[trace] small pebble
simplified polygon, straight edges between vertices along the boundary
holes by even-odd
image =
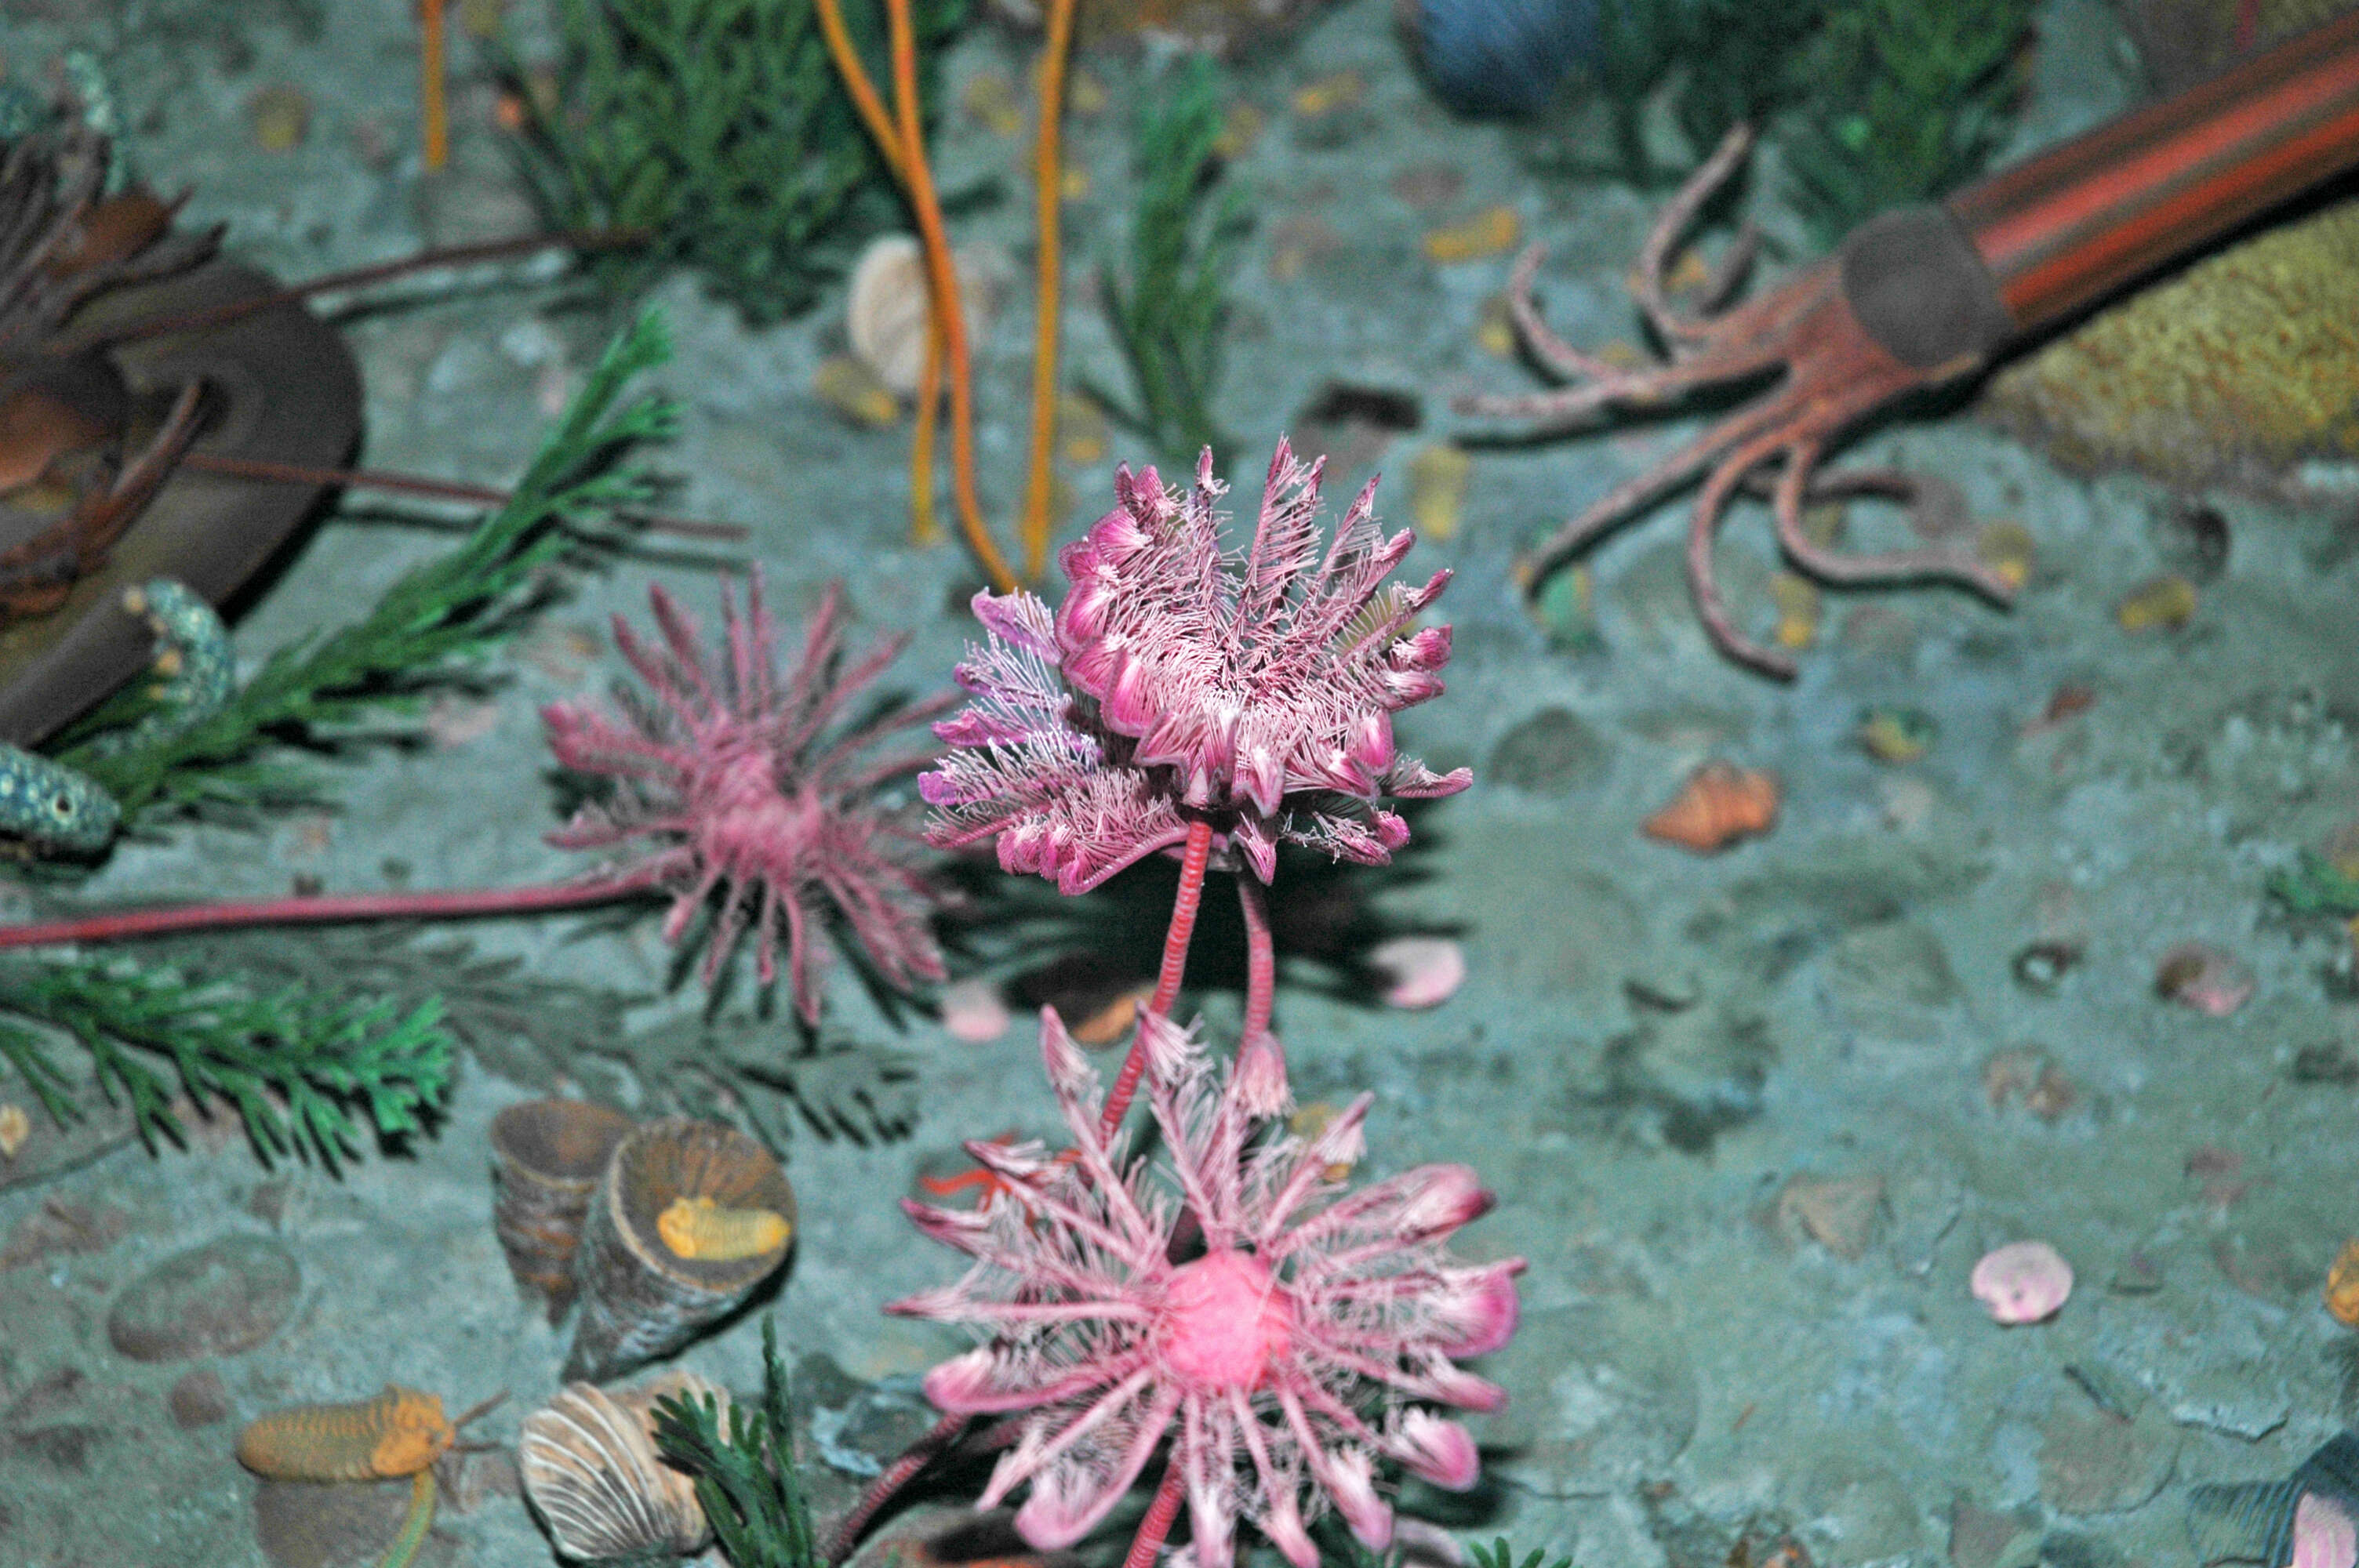
[[[849,355],[834,355],[821,362],[814,374],[811,392],[823,405],[853,423],[879,428],[893,425],[900,416],[898,401],[875,373],[859,360]]]
[[[232,1406],[222,1378],[212,1369],[201,1369],[188,1373],[174,1383],[167,1397],[168,1410],[176,1427],[187,1431],[218,1423],[228,1416]]]
[[[1782,570],[1771,576],[1768,593],[1777,616],[1773,636],[1780,647],[1797,651],[1810,647],[1816,641],[1821,616],[1821,596],[1816,584],[1794,572]]]
[[[291,150],[306,138],[311,113],[310,101],[295,87],[280,84],[260,88],[248,99],[247,111],[255,143],[263,152],[280,153]]]
[[[1777,1202],[1779,1218],[1799,1226],[1810,1238],[1846,1261],[1856,1261],[1866,1250],[1885,1206],[1886,1187],[1881,1176],[1832,1179],[1795,1178],[1787,1184]]]
[[[1518,341],[1509,301],[1503,293],[1486,296],[1478,309],[1475,334],[1476,342],[1484,351],[1502,359],[1514,359],[1518,351]]]
[[[2228,1017],[2248,1002],[2256,987],[2253,976],[2231,956],[2201,943],[2186,943],[2169,949],[2158,966],[2154,985],[2156,994],[2212,1017]]]
[[[2170,575],[2154,579],[2135,589],[2116,606],[2116,617],[2123,630],[2133,633],[2157,628],[2175,630],[2185,625],[2192,617],[2199,602],[2195,586],[2184,577]]]
[[[1430,541],[1446,542],[1456,535],[1473,463],[1465,450],[1453,443],[1444,442],[1423,447],[1409,459],[1408,471],[1411,517],[1419,535]]]
[[[13,1103],[0,1103],[0,1159],[13,1162],[17,1152],[30,1135],[30,1121],[24,1108]]]
[[[2003,1246],[1983,1256],[1973,1271],[1969,1286],[1973,1296],[1984,1304],[1994,1321],[2006,1326],[2040,1323],[2057,1314],[2070,1295],[2074,1279],[2070,1265],[2049,1244],[2040,1241],[2024,1241]]]
[[[1875,761],[1889,764],[1906,764],[1921,759],[1929,750],[1939,730],[1935,719],[1920,709],[1906,707],[1876,707],[1863,711],[1855,734],[1860,745]]]
[[[1451,265],[1497,257],[1515,248],[1521,238],[1520,218],[1513,208],[1495,204],[1462,222],[1428,231],[1421,244],[1427,258],[1438,265]]]
[[[1381,996],[1386,1004],[1397,1009],[1419,1010],[1438,1006],[1454,994],[1466,978],[1467,967],[1462,945],[1449,938],[1413,935],[1391,938],[1369,951],[1368,963],[1386,976],[1389,982]]]
[[[1368,92],[1366,79],[1358,71],[1346,70],[1321,77],[1297,91],[1291,101],[1293,112],[1304,119],[1318,119],[1343,110],[1355,107],[1364,101]]]
[[[136,1361],[161,1362],[242,1353],[260,1345],[290,1316],[299,1293],[302,1274],[295,1256],[278,1242],[259,1237],[234,1235],[172,1255],[137,1278],[118,1297],[107,1318],[107,1336],[116,1351]]]
[[[2331,1266],[2325,1282],[2323,1299],[2330,1314],[2347,1327],[2359,1327],[2359,1240],[2345,1240]]]
[[[945,988],[941,995],[941,1016],[945,1029],[954,1039],[972,1044],[981,1044],[1002,1038],[1012,1025],[1012,1016],[995,984],[980,979],[959,981]]]
[[[2028,529],[2019,522],[2004,519],[1987,524],[1977,535],[1976,554],[1979,560],[1995,569],[2010,589],[2019,589],[2028,580],[2036,558],[2034,542]]]
[[[1004,73],[986,70],[970,79],[960,95],[960,108],[969,117],[997,136],[1013,137],[1022,130],[1024,117],[1013,81]]]

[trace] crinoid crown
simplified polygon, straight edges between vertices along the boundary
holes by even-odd
[[[1005,1182],[1010,1200],[976,1211],[904,1204],[921,1231],[973,1259],[963,1279],[887,1308],[904,1315],[981,1325],[988,1341],[927,1376],[928,1398],[950,1413],[1020,1413],[1019,1436],[1000,1460],[979,1507],[1030,1484],[1016,1524],[1035,1548],[1059,1549],[1082,1538],[1114,1509],[1166,1438],[1190,1509],[1192,1568],[1230,1568],[1236,1523],[1250,1520],[1299,1568],[1320,1561],[1307,1526],[1331,1507],[1371,1550],[1389,1544],[1393,1517],[1376,1487],[1375,1463],[1387,1457],[1436,1486],[1464,1490],[1477,1479],[1473,1438],[1433,1407],[1496,1411],[1505,1393],[1453,1363],[1502,1347],[1517,1326],[1519,1259],[1470,1265],[1449,1253],[1451,1234],[1492,1206],[1472,1169],[1425,1164],[1353,1192],[1333,1178],[1362,1155],[1365,1094],[1311,1139],[1263,1131],[1286,1093],[1283,1077],[1216,1065],[1190,1033],[1153,1013],[1143,1021],[1152,1064],[1146,1078],[1162,1159],[1151,1165],[1102,1130],[1098,1078],[1052,1009],[1045,1011],[1041,1052],[1074,1147],[1062,1160],[1041,1146],[969,1142],[968,1152]]]
[[[675,942],[716,889],[723,889],[703,972],[709,984],[752,917],[761,980],[772,981],[782,925],[798,1011],[815,1023],[821,1005],[820,927],[832,910],[886,981],[902,986],[943,976],[940,956],[927,922],[938,897],[908,854],[916,835],[895,821],[884,790],[928,760],[920,754],[879,761],[867,754],[877,741],[940,712],[941,699],[845,720],[848,708],[900,652],[896,639],[847,664],[842,643],[841,588],[832,584],[806,629],[801,662],[785,673],[776,665],[777,627],[764,603],[758,568],[751,578],[743,618],[723,587],[724,655],[710,655],[695,623],[659,586],[649,590],[662,646],[648,647],[619,614],[613,624],[618,647],[647,689],[616,688],[619,719],[586,703],[554,703],[542,711],[550,748],[564,767],[614,780],[612,797],[587,805],[549,841],[565,848],[603,848],[645,838],[657,846],[644,866],[649,881],[677,892],[663,930]]]
[[[1060,557],[1073,587],[1057,611],[1024,591],[974,600],[989,637],[956,671],[975,701],[936,730],[956,749],[919,783],[939,813],[929,837],[948,849],[995,837],[1004,868],[1041,872],[1072,893],[1185,837],[1190,819],[1206,819],[1265,883],[1274,875],[1277,841],[1286,838],[1360,863],[1382,863],[1409,838],[1407,825],[1380,801],[1454,795],[1472,782],[1466,769],[1439,776],[1395,749],[1391,715],[1440,694],[1451,641],[1448,625],[1412,630],[1413,618],[1438,596],[1451,574],[1439,571],[1420,589],[1385,581],[1415,541],[1409,531],[1386,538],[1373,520],[1374,481],[1352,505],[1322,553],[1316,516],[1322,463],[1302,464],[1281,439],[1270,468],[1253,545],[1242,558],[1227,552],[1209,449],[1186,495],[1165,491],[1154,468],[1116,475],[1118,505]]]

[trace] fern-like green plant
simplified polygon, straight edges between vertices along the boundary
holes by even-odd
[[[414,1134],[450,1085],[452,1044],[431,998],[405,1011],[393,1001],[331,998],[299,984],[266,991],[168,967],[147,968],[120,957],[25,959],[0,966],[0,1059],[61,1129],[88,1115],[78,1092],[82,1079],[58,1061],[59,1035],[71,1037],[88,1052],[97,1089],[109,1103],[126,1103],[144,1142],[183,1133],[171,1104],[176,1089],[202,1111],[217,1102],[234,1109],[266,1164],[275,1156],[316,1157],[332,1171],[359,1150],[364,1123],[385,1137]]]
[[[1220,188],[1221,160],[1215,147],[1223,124],[1220,75],[1208,59],[1193,55],[1148,92],[1137,122],[1135,159],[1139,186],[1122,269],[1108,261],[1100,266],[1101,296],[1107,320],[1129,369],[1135,397],[1127,402],[1093,384],[1088,390],[1114,418],[1144,438],[1167,466],[1190,472],[1202,449],[1230,449],[1212,413],[1223,369],[1230,287],[1246,226],[1241,194]]]
[[[617,291],[637,288],[655,268],[681,264],[697,268],[712,288],[757,325],[799,313],[813,303],[821,286],[846,267],[859,241],[895,221],[899,210],[886,167],[856,117],[826,49],[810,0],[554,0],[559,51],[551,89],[534,90],[534,75],[507,47],[503,71],[528,110],[524,166],[546,213],[562,226],[644,229],[652,240],[641,252],[605,257],[595,265]],[[914,15],[921,67],[921,101],[931,102],[935,60],[964,18],[965,0],[918,0]],[[855,46],[884,81],[884,6],[857,0],[843,6]]]
[[[2293,914],[2359,917],[2359,879],[2345,873],[2325,857],[2311,851],[2303,851],[2297,871],[2272,874],[2266,882],[2267,892]]]
[[[749,1411],[743,1402],[733,1402],[724,1419],[711,1394],[693,1399],[677,1395],[659,1398],[654,1408],[656,1439],[664,1459],[693,1479],[700,1504],[733,1568],[821,1568],[823,1558],[796,1471],[787,1381],[777,1353],[775,1320],[766,1317],[763,1324],[764,1390],[760,1408]]]
[[[650,312],[618,337],[553,429],[506,503],[486,516],[461,545],[403,575],[358,622],[277,649],[219,712],[150,746],[109,751],[103,736],[138,716],[141,697],[126,692],[71,733],[59,755],[116,797],[127,827],[143,815],[201,813],[236,816],[287,801],[317,798],[310,775],[285,760],[287,743],[323,746],[390,711],[408,711],[436,686],[474,677],[480,661],[518,628],[546,569],[580,539],[578,525],[592,514],[647,500],[652,486],[641,470],[611,462],[632,443],[669,437],[676,422],[673,404],[652,395],[621,402],[626,383],[670,356],[662,319]]]
[[[1506,1539],[1500,1536],[1488,1548],[1478,1542],[1468,1542],[1468,1558],[1473,1568],[1572,1568],[1571,1557],[1560,1557],[1549,1564],[1543,1551],[1534,1550],[1523,1557],[1519,1563]]]
[[[1798,200],[1821,243],[1831,248],[1855,224],[1889,207],[1939,198],[1980,174],[2008,132],[2022,92],[2014,64],[2030,22],[2032,0],[1951,0],[1934,5],[1917,0],[1835,0],[1812,56],[1812,110],[1791,128],[1785,146]]]

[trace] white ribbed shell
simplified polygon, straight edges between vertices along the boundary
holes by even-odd
[[[562,1555],[593,1563],[665,1549],[684,1556],[701,1550],[712,1535],[689,1478],[660,1461],[650,1431],[653,1400],[666,1394],[716,1397],[725,1416],[729,1402],[726,1391],[692,1373],[669,1373],[636,1390],[611,1395],[588,1382],[574,1382],[522,1423],[518,1465],[526,1492]]]

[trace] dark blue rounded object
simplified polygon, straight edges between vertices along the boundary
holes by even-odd
[[[1436,94],[1451,109],[1469,115],[1505,117],[1529,115],[1545,107],[1574,68],[1596,62],[1600,47],[1600,0],[1401,0],[1399,9],[1419,62]]]

